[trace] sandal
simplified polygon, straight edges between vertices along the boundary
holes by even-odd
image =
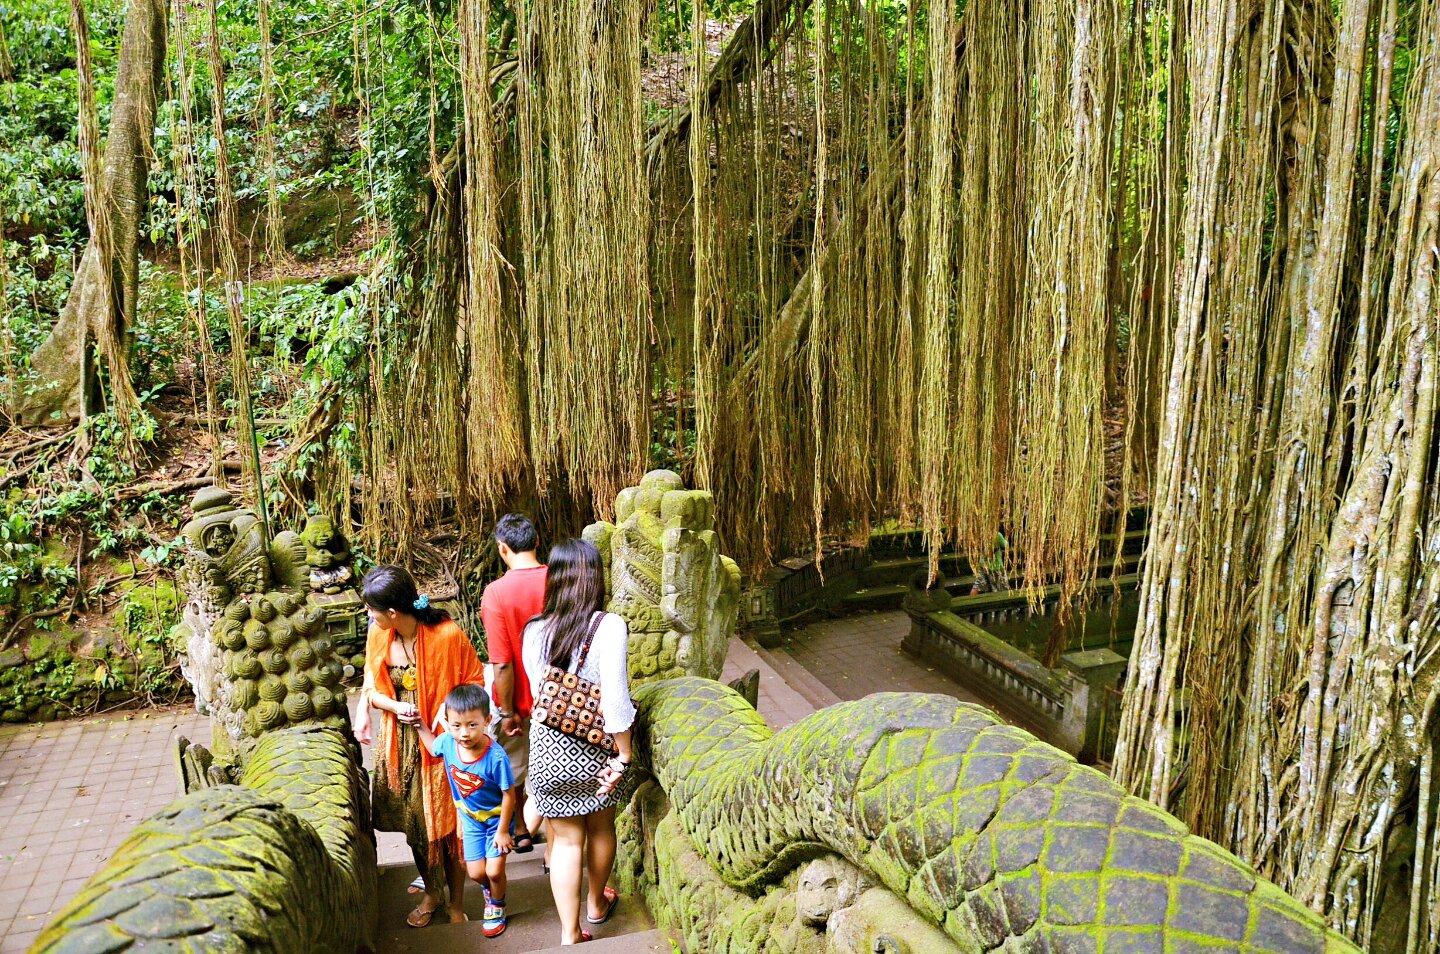
[[[514,836],[514,846],[513,851],[516,853],[528,853],[534,850],[534,843],[533,836],[527,831]]]
[[[587,912],[586,920],[589,924],[596,925],[604,924],[611,917],[618,902],[618,893],[613,887],[605,886],[603,893],[603,897],[608,903],[603,915],[598,918],[590,917]]]
[[[407,925],[413,928],[422,928],[428,926],[431,922],[435,913],[439,910],[438,906],[427,911],[417,907],[410,912],[406,919]]]
[[[425,885],[424,878],[418,875],[407,888],[407,893],[412,894],[420,894],[425,892]]]

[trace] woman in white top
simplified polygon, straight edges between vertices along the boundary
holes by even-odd
[[[559,543],[550,551],[543,612],[528,623],[523,634],[522,657],[533,695],[539,700],[541,679],[551,664],[600,686],[603,728],[614,737],[617,755],[610,759],[600,747],[544,724],[538,705],[531,728],[528,792],[539,814],[549,820],[551,884],[561,922],[563,945],[591,939],[580,927],[581,864],[588,875],[587,923],[600,924],[608,919],[616,902],[616,892],[606,885],[613,867],[616,846],[615,811],[628,787],[625,782],[631,758],[631,727],[636,714],[628,688],[628,630],[622,617],[604,612],[605,594],[603,562],[595,545],[574,539]]]

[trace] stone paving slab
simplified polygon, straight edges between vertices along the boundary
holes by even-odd
[[[209,740],[209,720],[188,707],[133,711],[78,720],[0,727],[0,954],[17,954],[26,950],[40,930],[121,844],[136,824],[180,795],[171,753],[175,738],[183,735],[201,742]]]
[[[875,692],[900,691],[939,693],[983,706],[1007,718],[975,693],[942,672],[903,652],[901,643],[910,626],[909,615],[902,610],[859,614],[810,624],[790,634],[782,648],[809,672],[843,700],[856,700]]]
[[[541,870],[543,848],[528,855],[512,855],[508,865],[507,911],[510,924],[498,939],[487,939],[482,934],[483,894],[479,884],[467,882],[464,908],[471,921],[466,924],[453,924],[436,920],[424,929],[414,929],[405,924],[405,917],[418,901],[405,890],[417,872],[412,864],[380,869],[379,904],[380,927],[376,945],[377,954],[458,954],[469,951],[484,954],[522,954],[559,946],[560,930],[549,879]],[[640,901],[623,895],[617,903],[614,916],[602,926],[583,925],[598,939],[609,938],[621,943],[614,951],[646,951],[654,924]],[[633,947],[622,943],[628,935]]]

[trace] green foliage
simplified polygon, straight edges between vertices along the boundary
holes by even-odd
[[[650,448],[650,467],[672,470],[687,477],[694,458],[696,446],[695,413],[693,386],[693,375],[680,382],[667,382],[658,389],[652,420],[652,436]]]
[[[0,501],[0,605],[12,605],[22,614],[34,613],[54,607],[69,595],[76,582],[76,572],[63,548],[53,541],[49,546],[43,545],[35,517],[22,505],[17,505],[13,497]]]

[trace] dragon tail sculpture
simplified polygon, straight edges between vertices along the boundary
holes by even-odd
[[[644,686],[635,693],[644,733],[639,746],[697,855],[731,888],[755,896],[808,858],[835,852],[885,887],[964,951],[1356,951],[1352,945],[1324,927],[1319,917],[1223,849],[1190,833],[1173,817],[1122,790],[1107,777],[977,707],[940,695],[884,694],[826,708],[775,735],[736,692],[711,680],[681,678]]]
[[[36,954],[99,954],[146,951],[347,954],[373,947],[376,865],[363,772],[352,758],[349,741],[334,728],[314,723],[265,733],[245,766],[241,785],[220,785],[192,791],[138,826],[108,863],[53,920],[31,949]]]

